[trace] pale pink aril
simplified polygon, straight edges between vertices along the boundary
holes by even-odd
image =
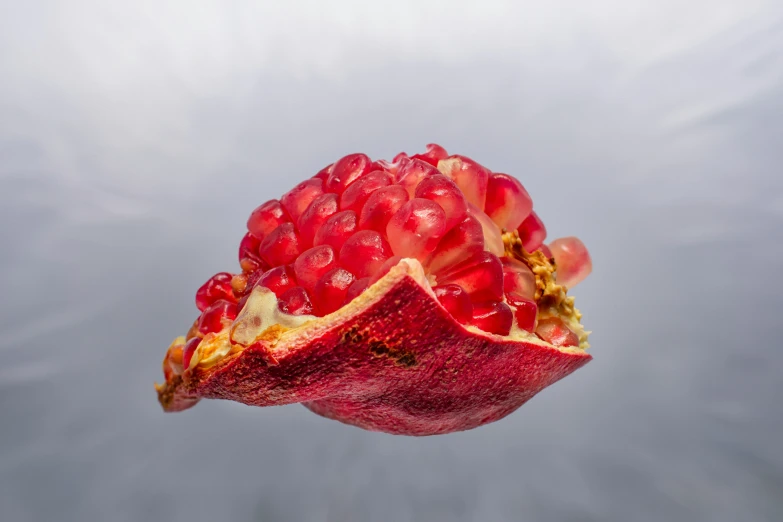
[[[579,339],[577,335],[569,329],[563,320],[558,317],[547,317],[549,318],[540,319],[535,330],[536,335],[545,341],[553,345],[562,347],[579,345]]]
[[[485,204],[490,171],[473,160],[464,156],[454,155],[439,161],[437,169],[448,177],[453,180],[460,189],[469,203],[475,205],[478,209],[483,210]]]
[[[515,178],[506,174],[494,173],[489,176],[485,206],[484,211],[497,225],[502,230],[511,231],[515,230],[531,212],[533,205],[531,197],[520,182]]]
[[[570,289],[575,286],[591,273],[592,269],[592,262],[588,251],[582,241],[575,237],[571,236],[554,240],[548,245],[551,250],[552,257],[555,259],[556,271],[556,282]]]
[[[498,227],[486,213],[474,206],[476,205],[468,204],[468,213],[476,218],[482,227],[484,239],[484,249],[498,256],[504,255],[505,251],[505,246],[502,237],[501,231]]]

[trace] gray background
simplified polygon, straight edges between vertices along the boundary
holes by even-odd
[[[675,521],[778,521],[783,519],[783,356],[780,321],[783,259],[783,8],[778,0],[532,3],[381,2],[1,2],[0,13],[0,521],[19,521]],[[594,362],[549,389],[505,420],[470,432],[420,439],[369,433],[317,417],[298,405],[260,410],[224,402],[206,402],[183,414],[163,415],[151,385],[161,378],[160,361],[170,340],[194,319],[193,291],[212,273],[236,267],[235,251],[249,211],[347,152],[364,151],[377,158],[418,151],[431,140],[523,179],[553,237],[576,234],[591,248],[595,271],[575,292],[593,343]]]

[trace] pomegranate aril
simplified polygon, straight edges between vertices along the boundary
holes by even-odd
[[[571,236],[554,240],[548,245],[555,260],[556,270],[556,279],[557,283],[565,286],[570,289],[575,286],[591,273],[592,269],[592,263],[590,255],[582,241],[575,237]]]
[[[249,232],[247,232],[240,243],[238,254],[238,258],[242,269],[245,272],[251,272],[260,268],[264,268],[264,263],[258,253],[260,244],[260,240]]]
[[[309,249],[301,254],[293,264],[297,282],[308,291],[312,291],[319,279],[331,270],[337,267],[336,256],[331,246],[323,245]]]
[[[205,335],[211,332],[219,332],[225,327],[229,325],[236,318],[237,312],[237,303],[226,300],[218,300],[213,303],[203,311],[199,319],[198,326],[198,330],[201,334]]]
[[[410,198],[415,197],[416,187],[428,176],[440,174],[438,170],[427,162],[416,159],[406,161],[397,172],[397,183],[406,190]]]
[[[200,343],[202,339],[199,337],[194,337],[187,341],[183,347],[182,356],[182,364],[183,370],[187,370],[189,367],[194,353],[196,349]]]
[[[392,250],[387,242],[378,232],[370,230],[362,230],[351,236],[342,247],[339,254],[340,265],[360,278],[368,277],[374,274],[392,254]]]
[[[354,181],[369,172],[371,167],[372,162],[369,157],[363,154],[352,154],[342,158],[334,163],[326,180],[325,185],[325,190],[329,192],[341,193]]]
[[[422,160],[436,167],[437,167],[439,161],[446,158],[448,155],[447,151],[442,147],[436,144],[427,144],[425,153],[413,155],[412,158]]]
[[[516,259],[507,257],[502,257],[501,262],[503,263],[504,281],[504,291],[506,295],[513,295],[521,298],[534,299],[536,288],[536,280],[535,276],[529,267],[522,262]]]
[[[546,257],[546,258],[551,260],[553,257],[552,251],[550,249],[547,245],[541,245],[537,250],[537,251],[541,251]]]
[[[204,310],[210,305],[218,300],[223,299],[234,301],[235,299],[232,286],[232,274],[225,272],[221,272],[213,276],[208,280],[197,290],[195,299],[197,307],[200,311]]]
[[[313,291],[313,303],[319,315],[323,316],[331,313],[342,307],[346,299],[349,287],[355,280],[354,275],[342,268],[336,268],[326,273],[317,283]]]
[[[514,312],[518,327],[529,332],[535,331],[538,310],[538,306],[534,300],[521,297],[515,294],[507,294],[506,299],[508,304],[516,309]]]
[[[436,277],[438,285],[449,283],[458,284],[469,294],[474,302],[478,301],[503,300],[503,267],[498,257],[489,252],[483,251],[471,258],[453,267],[437,273]]]
[[[338,195],[330,193],[325,193],[313,200],[309,206],[303,213],[299,219],[297,227],[303,248],[311,246],[318,231],[329,218],[337,212],[338,208]]]
[[[483,230],[477,219],[471,215],[466,215],[462,222],[447,232],[438,244],[427,265],[429,271],[434,273],[454,265],[476,255],[484,250],[484,239]]]
[[[455,284],[447,284],[434,287],[433,290],[438,300],[455,319],[462,324],[467,324],[471,321],[473,314],[473,306],[467,293],[463,288]]]
[[[546,227],[534,210],[530,213],[517,228],[524,250],[528,252],[532,252],[538,249],[543,243],[546,237]]]
[[[312,178],[320,179],[325,182],[328,177],[333,164],[330,164],[322,169],[316,174]]]
[[[357,217],[355,211],[342,211],[330,216],[319,229],[316,234],[313,243],[315,246],[328,245],[338,252],[347,239],[358,230]]]
[[[389,273],[390,270],[395,266],[402,260],[402,256],[393,256],[386,260],[376,272],[370,278],[370,284],[373,284]]]
[[[366,277],[359,279],[355,280],[350,286],[346,294],[345,304],[348,304],[365,291],[369,287],[370,283],[370,277]]]
[[[468,204],[468,212],[476,218],[480,224],[483,230],[484,240],[484,249],[498,256],[504,255],[505,249],[501,231],[491,218],[485,213],[474,205]]]
[[[377,190],[368,198],[359,216],[359,229],[374,230],[385,234],[387,225],[392,216],[408,201],[409,197],[405,189],[398,185],[391,185]]]
[[[273,268],[259,277],[257,285],[263,286],[271,290],[279,298],[284,292],[298,285],[296,278],[295,272],[292,266],[288,265]]]
[[[389,243],[395,255],[418,259],[423,262],[434,251],[445,232],[446,215],[441,207],[436,203],[427,199],[419,198],[414,198],[403,205],[394,215],[388,223],[386,231]]]
[[[522,184],[515,178],[507,174],[495,173],[490,175],[487,187],[487,193],[484,211],[500,228],[509,231],[515,230],[532,211],[532,200]]]
[[[539,321],[535,331],[536,335],[545,341],[555,346],[579,346],[579,339],[577,335],[567,327],[563,320],[557,317],[548,317]]]
[[[471,324],[484,331],[504,336],[509,334],[513,323],[513,313],[508,305],[499,301],[489,301],[474,304]]]
[[[260,240],[264,238],[282,223],[292,221],[278,200],[270,200],[256,208],[251,214],[247,222],[247,227],[250,233]]]
[[[324,193],[322,180],[317,178],[311,178],[300,183],[290,191],[283,196],[280,201],[290,217],[292,222],[296,223],[301,215],[316,198]]]
[[[440,174],[429,176],[420,182],[415,191],[415,197],[428,199],[436,203],[444,210],[446,218],[445,229],[450,230],[461,221],[465,217],[467,209],[467,201],[462,193],[453,181]]]
[[[356,212],[360,212],[366,201],[375,190],[392,184],[392,177],[390,173],[382,171],[376,170],[359,179],[345,190],[340,197],[340,210],[352,210]]]
[[[259,252],[262,258],[271,266],[277,266],[293,262],[303,250],[300,239],[294,227],[293,223],[285,223],[279,226],[262,241],[259,247]]]
[[[286,291],[279,297],[278,306],[281,311],[290,315],[313,315],[313,305],[307,292],[302,286],[297,286]]]
[[[481,210],[483,210],[485,205],[487,188],[490,171],[471,159],[460,155],[454,155],[438,162],[438,170],[455,182],[465,196],[467,200]]]
[[[240,293],[244,295],[249,293],[258,283],[260,279],[264,276],[265,272],[262,270],[257,270],[246,275],[244,290]]]

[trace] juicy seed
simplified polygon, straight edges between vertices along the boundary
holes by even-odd
[[[375,190],[392,184],[392,177],[390,173],[381,171],[374,171],[359,179],[345,190],[340,197],[340,210],[352,210],[356,212],[360,212],[366,201]]]
[[[290,218],[279,201],[275,200],[270,200],[256,208],[251,214],[247,222],[247,227],[250,232],[260,240],[264,238],[282,223],[290,221]]]
[[[297,228],[304,248],[311,246],[318,231],[329,218],[337,212],[338,208],[338,197],[336,194],[326,193],[316,197],[299,218]]]
[[[197,307],[200,311],[204,311],[207,307],[216,301],[222,299],[235,301],[232,285],[232,280],[233,276],[229,273],[225,272],[221,272],[213,276],[208,280],[197,290],[195,298]]]
[[[342,211],[330,216],[317,232],[315,236],[313,244],[316,246],[327,245],[331,246],[335,252],[338,252],[347,239],[356,232],[358,228],[357,221],[357,214],[353,211]]]
[[[504,281],[504,291],[507,296],[513,296],[517,298],[534,299],[536,290],[536,280],[535,276],[529,267],[517,259],[506,257],[500,259],[503,263]]]
[[[382,233],[386,233],[387,224],[393,215],[408,201],[409,197],[405,189],[398,185],[392,185],[390,186],[381,188],[372,193],[366,202],[360,214],[359,221],[359,228],[367,230],[374,230]]]
[[[341,194],[351,183],[369,172],[372,162],[369,157],[364,154],[352,154],[342,158],[334,163],[326,180],[325,185],[326,191],[333,192]]]
[[[446,218],[445,227],[447,231],[452,229],[457,224],[464,219],[467,209],[467,201],[462,193],[453,181],[439,174],[429,176],[420,182],[415,191],[415,198],[424,198],[435,202],[444,210]]]
[[[516,319],[518,327],[526,331],[531,332],[535,331],[538,311],[538,307],[535,301],[531,299],[522,298],[515,295],[507,295],[506,299],[509,305],[516,308],[514,315]]]
[[[485,205],[488,182],[490,171],[471,159],[460,155],[454,155],[438,162],[438,169],[445,175],[454,181],[463,193],[468,201],[477,207],[478,209],[483,210]]]
[[[353,282],[348,289],[346,296],[345,304],[348,304],[365,291],[369,287],[370,283],[370,277],[366,277],[364,278],[358,279]]]
[[[276,267],[263,274],[258,280],[257,284],[265,287],[269,289],[279,298],[283,293],[298,285],[293,267],[289,265],[285,265]]]
[[[489,176],[487,188],[487,194],[484,211],[500,228],[509,231],[515,230],[531,212],[533,204],[530,196],[521,183],[515,178],[506,174],[495,173]]]
[[[571,236],[554,240],[548,245],[555,260],[556,270],[556,281],[570,289],[574,287],[591,273],[592,269],[592,263],[590,255],[582,241],[575,237]]]
[[[204,310],[198,321],[198,330],[201,334],[205,335],[211,332],[219,332],[225,327],[229,325],[236,318],[237,312],[237,303],[226,300],[217,300]]]
[[[525,251],[532,252],[538,249],[543,243],[546,237],[546,229],[543,223],[537,214],[533,211],[526,217],[517,229]]]
[[[487,332],[505,336],[509,334],[513,323],[513,314],[509,306],[502,302],[494,301],[473,304],[473,315],[471,324]]]
[[[428,176],[440,174],[438,170],[427,162],[417,159],[412,160],[408,160],[405,164],[401,166],[397,173],[397,183],[406,190],[410,198],[415,197],[416,188]]]
[[[483,230],[477,219],[471,215],[466,215],[460,224],[453,228],[442,238],[427,264],[428,270],[434,273],[454,265],[476,255],[484,250],[484,239]]]
[[[502,256],[505,252],[505,248],[502,237],[501,231],[491,218],[485,213],[470,203],[468,207],[468,212],[478,220],[483,230],[484,240],[484,249],[498,256]]]
[[[331,270],[337,267],[336,257],[332,247],[325,245],[310,248],[298,257],[294,263],[294,269],[298,283],[308,291],[312,292],[318,280]]]
[[[319,171],[316,175],[313,176],[314,179],[320,179],[325,182],[328,177],[333,164],[330,164],[325,167]]]
[[[323,186],[323,181],[317,178],[312,178],[302,182],[287,193],[280,200],[283,207],[288,212],[292,222],[296,223],[301,215],[316,198],[324,193]]]
[[[430,200],[421,198],[414,198],[403,205],[394,215],[388,223],[386,231],[389,243],[395,255],[405,257],[416,258],[423,262],[435,249],[446,231],[446,216],[442,208],[436,203]]]
[[[313,291],[313,303],[319,315],[323,316],[331,313],[342,307],[345,302],[349,287],[355,280],[354,275],[342,268],[336,268],[326,273],[317,283]]]
[[[435,294],[438,300],[455,319],[462,324],[468,324],[471,320],[473,316],[473,306],[467,293],[459,285],[453,284],[446,284],[433,288]]]
[[[187,370],[189,367],[194,353],[196,349],[200,343],[202,339],[199,337],[194,337],[186,342],[183,348],[182,358],[182,362],[183,370]]]
[[[313,312],[313,305],[307,292],[304,288],[297,286],[286,291],[279,297],[278,304],[278,308],[283,312],[292,315],[311,315]]]
[[[442,147],[436,144],[427,144],[425,153],[412,156],[413,159],[418,159],[426,162],[436,167],[437,167],[439,161],[446,158],[448,155],[447,151]]]
[[[552,251],[550,249],[547,245],[542,244],[537,250],[541,251],[546,257],[546,258],[551,260],[553,257]]]
[[[379,268],[377,272],[370,277],[370,284],[373,284],[389,273],[389,271],[401,261],[402,257],[400,256],[393,256],[386,260],[383,265]]]
[[[490,252],[482,251],[477,255],[451,268],[436,274],[438,284],[451,283],[460,285],[470,296],[472,301],[500,301],[503,297],[503,269],[499,258]]]
[[[248,232],[243,238],[240,243],[238,254],[240,265],[244,272],[251,272],[265,266],[258,254],[260,244],[260,240]]]
[[[535,331],[536,335],[545,341],[555,346],[579,346],[579,341],[578,336],[566,326],[566,324],[559,317],[549,317],[540,320]]]
[[[392,254],[392,250],[387,242],[378,232],[370,230],[361,230],[350,237],[341,248],[339,256],[341,266],[360,278],[368,277],[375,273]]]
[[[285,223],[279,226],[262,241],[259,248],[259,252],[262,258],[271,266],[277,266],[293,262],[299,255],[302,251],[301,241],[294,227],[293,223]]]

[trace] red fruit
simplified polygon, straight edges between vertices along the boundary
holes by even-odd
[[[446,284],[433,288],[434,292],[439,301],[459,323],[466,324],[471,321],[473,314],[473,306],[467,293],[459,285],[451,284]]]
[[[543,223],[535,212],[531,211],[529,215],[520,225],[517,229],[524,248],[527,252],[532,252],[538,249],[543,243],[546,237],[546,230]]]
[[[505,336],[509,334],[513,323],[513,314],[509,306],[502,302],[491,301],[474,304],[471,324],[487,332]]]
[[[198,289],[195,296],[197,308],[201,311],[205,310],[209,305],[218,300],[223,299],[235,301],[235,299],[231,283],[233,275],[224,271],[213,276]]]
[[[541,251],[546,257],[548,259],[552,259],[553,257],[552,251],[550,249],[547,245],[541,245],[537,250],[537,251]]]
[[[506,174],[495,173],[489,176],[487,191],[487,196],[484,209],[485,213],[502,229],[509,231],[515,230],[532,211],[532,200],[527,192],[518,180]]]
[[[570,288],[575,286],[591,273],[592,269],[592,262],[589,254],[584,244],[577,237],[565,237],[553,241],[548,245],[551,250],[551,255],[555,260],[557,270],[556,279],[558,283]]]
[[[569,241],[553,242],[559,271],[538,256],[528,257],[509,234],[505,245],[499,226],[515,228],[531,236],[537,232],[521,220],[528,203],[520,184],[506,175],[495,174],[464,156],[447,157],[444,149],[431,144],[424,154],[398,155],[392,162],[371,160],[361,153],[346,156],[276,201],[271,200],[255,210],[248,221],[249,232],[241,242],[240,257],[241,272],[232,277],[228,271],[217,275],[199,290],[197,300],[203,314],[169,348],[163,366],[166,383],[158,387],[159,400],[167,412],[187,409],[203,398],[221,398],[259,406],[298,403],[321,415],[372,430],[411,435],[439,434],[472,428],[503,418],[541,390],[588,362],[591,357],[575,344],[577,318],[562,292],[549,292],[541,309],[547,320],[538,321],[537,289],[568,280],[571,269],[584,272],[586,265],[567,258],[579,244]]]
[[[579,340],[577,335],[567,327],[563,320],[558,317],[550,317],[539,320],[538,325],[535,331],[536,335],[545,341],[555,346],[563,347],[579,345]]]

